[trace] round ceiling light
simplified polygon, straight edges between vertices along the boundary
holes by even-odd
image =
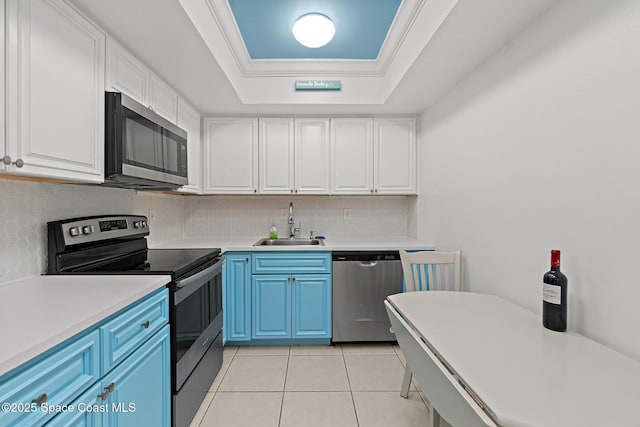
[[[293,25],[292,32],[296,40],[301,44],[309,48],[318,48],[323,46],[331,41],[335,33],[335,27],[332,21],[324,15],[316,13],[310,13],[300,17]]]

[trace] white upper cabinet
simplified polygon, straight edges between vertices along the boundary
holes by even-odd
[[[173,123],[177,123],[177,115],[178,93],[165,83],[129,52],[112,39],[108,39],[107,43],[106,74],[106,90],[121,92],[141,103]]]
[[[104,134],[104,105],[105,35],[72,7],[62,0],[7,0],[5,4],[6,22],[5,36],[6,84],[6,130],[5,153],[0,157],[9,156],[14,163],[7,166],[6,172],[22,175],[89,182],[101,182],[103,178]]]
[[[143,104],[148,106],[148,89],[149,72],[147,68],[131,54],[111,39],[107,39],[106,72],[106,90],[125,93],[130,97]]]
[[[416,170],[417,158],[416,135],[416,118],[375,118],[374,123],[374,193],[379,194],[417,194],[417,178]]]
[[[153,111],[165,118],[171,122],[176,124],[177,116],[177,109],[178,97],[176,92],[156,76],[152,72],[149,75],[149,104]]]
[[[294,194],[329,194],[330,186],[330,152],[329,129],[329,119],[295,119],[295,183]]]
[[[374,192],[373,185],[373,118],[331,118],[331,194],[370,194]]]
[[[259,154],[260,160],[259,166],[260,170],[259,190],[261,194],[329,194],[329,119],[260,118]]]
[[[204,193],[209,194],[238,194],[257,193],[258,177],[258,118],[232,118],[204,118],[204,131],[205,171]]]
[[[177,113],[177,125],[187,132],[188,174],[188,185],[183,186],[179,191],[183,192],[200,194],[203,190],[202,180],[202,152],[201,125],[201,118],[199,113],[181,98],[178,98]]]
[[[294,144],[294,120],[290,118],[259,118],[259,168],[260,172],[259,187],[259,192],[263,194],[293,194],[295,189],[294,173],[295,169]]]

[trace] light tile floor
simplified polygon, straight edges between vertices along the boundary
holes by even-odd
[[[225,347],[223,365],[193,421],[190,427],[252,427],[257,426],[292,427],[330,427],[425,426],[429,424],[428,402],[413,384],[408,399],[400,398],[399,391],[403,376],[405,360],[398,345],[384,344],[340,344],[328,346],[230,347]],[[448,426],[445,421],[440,427]]]

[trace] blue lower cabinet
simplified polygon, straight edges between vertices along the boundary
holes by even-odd
[[[258,276],[253,276],[252,282],[253,294],[253,330],[252,339],[279,338],[291,338],[291,276],[285,275],[260,275]]]
[[[17,426],[62,426],[107,427],[146,426],[170,427],[171,422],[170,327],[168,323],[168,290],[164,288],[132,304],[128,307],[0,378],[0,401],[3,407],[0,411],[0,427]]]
[[[103,425],[102,421],[103,413],[108,408],[99,396],[102,391],[101,383],[96,383],[88,390],[70,405],[71,411],[61,412],[50,422],[46,424],[46,427],[99,427]]]
[[[228,344],[245,345],[329,344],[331,337],[331,266],[331,253],[311,251],[255,251],[226,253],[225,276],[225,312],[224,335]]]
[[[331,275],[325,274],[321,275],[304,275],[294,276],[292,282],[293,307],[292,326],[292,338],[331,338]]]
[[[94,331],[34,361],[30,365],[26,365],[15,375],[10,374],[0,380],[0,401],[4,408],[0,412],[0,426],[33,426],[42,425],[56,415],[56,406],[67,405],[94,383],[100,378],[100,348],[99,331]],[[43,404],[47,410],[43,411],[38,404]],[[8,410],[4,410],[6,404],[10,405]]]
[[[169,427],[171,423],[171,397],[170,390],[171,386],[170,371],[170,344],[169,325],[165,325],[160,331],[146,342],[122,363],[105,376],[102,381],[102,393],[106,393],[104,403],[108,404],[108,411],[103,414],[103,422],[105,426],[132,427],[150,426]]]
[[[223,312],[225,317],[224,322],[224,327],[225,341],[250,341],[252,336],[251,329],[251,255],[247,253],[237,253],[226,256],[224,271],[225,281],[225,294]]]
[[[253,340],[290,338],[299,339],[331,339],[331,275],[327,274],[318,275],[254,275],[252,280],[253,294],[253,330],[252,336]]]

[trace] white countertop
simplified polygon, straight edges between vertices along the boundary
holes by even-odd
[[[109,276],[87,275],[66,275],[64,276],[36,276],[21,280],[0,284],[0,354],[0,376],[26,362],[152,292],[172,281],[169,275],[115,275]]]
[[[305,246],[251,246],[265,236],[254,236],[252,237],[218,237],[186,238],[173,240],[150,246],[154,248],[221,248],[223,252],[236,251],[271,251],[275,250],[284,251],[300,250],[327,251],[372,250],[391,250],[434,249],[434,244],[407,237],[354,237],[342,238],[327,236],[323,245]]]

